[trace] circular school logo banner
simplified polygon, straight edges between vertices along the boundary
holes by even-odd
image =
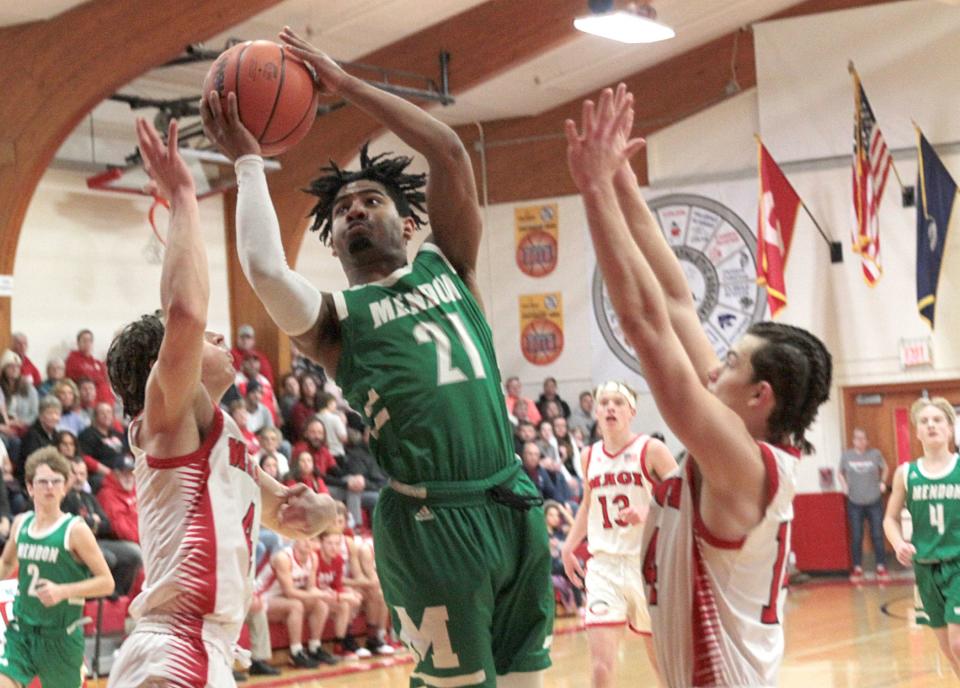
[[[651,200],[649,206],[680,263],[692,293],[700,320],[706,334],[718,356],[722,357],[751,324],[762,319],[765,308],[765,293],[756,282],[756,239],[748,226],[734,211],[715,200],[694,194],[671,194]],[[618,360],[638,374],[642,372],[633,347],[628,343],[610,301],[608,290],[597,266],[593,274],[592,299],[594,312],[602,336]]]

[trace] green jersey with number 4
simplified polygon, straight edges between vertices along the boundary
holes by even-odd
[[[476,300],[436,245],[424,243],[412,264],[402,267],[383,280],[350,288],[333,295],[341,332],[342,352],[335,377],[352,407],[363,415],[371,430],[371,449],[388,475],[403,482],[483,480],[516,460],[490,328]]]
[[[906,479],[906,504],[912,519],[913,532],[911,542],[916,549],[915,560],[920,563],[932,563],[960,559],[960,463],[956,454],[945,470],[937,477],[932,477],[924,468],[922,458],[909,464]]]
[[[69,549],[69,539],[72,527],[81,521],[81,517],[65,514],[52,526],[42,533],[30,532],[35,529],[35,512],[29,512],[20,524],[16,539],[16,546],[19,570],[18,581],[18,593],[13,606],[14,617],[22,624],[31,626],[68,628],[82,616],[85,600],[81,598],[64,600],[51,607],[45,607],[37,595],[36,589],[39,581],[44,580],[59,584],[78,582],[92,577],[88,567],[75,559]]]

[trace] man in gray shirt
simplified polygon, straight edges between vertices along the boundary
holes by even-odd
[[[841,457],[838,475],[841,486],[847,497],[847,510],[850,527],[853,568],[850,579],[857,584],[863,580],[862,559],[863,519],[869,520],[871,539],[875,551],[877,579],[881,581],[888,580],[882,525],[883,515],[882,495],[885,490],[889,470],[884,457],[876,448],[870,448],[866,432],[855,427],[852,438],[853,448],[844,451]]]

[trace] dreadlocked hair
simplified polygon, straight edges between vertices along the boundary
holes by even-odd
[[[163,323],[158,314],[148,314],[129,324],[114,338],[109,348],[106,359],[106,365],[112,387],[121,396],[126,414],[132,417],[142,412],[144,405],[146,383],[152,366],[158,357],[165,330]]]
[[[426,174],[408,174],[404,172],[413,159],[407,156],[388,157],[392,153],[382,153],[371,158],[368,153],[369,141],[360,149],[360,169],[355,171],[344,170],[331,160],[329,166],[321,168],[321,176],[314,180],[305,191],[319,198],[309,215],[314,218],[309,231],[318,231],[322,244],[329,245],[331,237],[333,207],[338,193],[343,186],[359,180],[369,180],[382,184],[395,205],[400,216],[412,218],[417,229],[425,225],[425,220],[416,212],[427,213],[424,205],[426,198],[423,188],[426,183]]]
[[[766,341],[765,345],[754,351],[751,358],[755,382],[763,380],[771,385],[777,401],[768,421],[768,433],[771,440],[789,439],[793,445],[805,453],[812,453],[815,449],[805,437],[805,432],[815,419],[819,406],[828,399],[832,376],[832,359],[830,353],[818,338],[802,328],[767,321],[753,324],[747,332]]]

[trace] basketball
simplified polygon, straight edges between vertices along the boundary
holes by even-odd
[[[203,88],[204,99],[213,91],[217,91],[226,108],[226,95],[233,91],[236,95],[239,115],[243,125],[259,140],[263,155],[272,156],[282,154],[303,139],[311,127],[316,115],[318,96],[311,73],[300,60],[294,57],[280,45],[271,41],[257,40],[235,45],[224,52],[216,59],[204,79]]]

